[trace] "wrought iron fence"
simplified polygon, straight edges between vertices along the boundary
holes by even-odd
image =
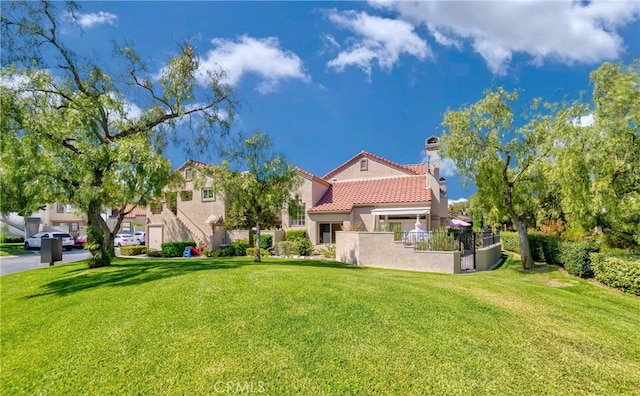
[[[401,241],[406,246],[413,246],[415,250],[426,251],[440,251],[473,250],[480,248],[491,246],[500,242],[500,232],[494,233],[490,230],[475,233],[470,230],[434,230],[430,231],[412,230],[410,231],[394,232],[394,240]]]

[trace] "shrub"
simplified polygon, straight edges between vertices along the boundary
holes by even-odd
[[[229,247],[224,247],[226,248],[217,248],[210,250],[206,252],[206,256],[215,258],[218,257],[228,257],[233,256],[235,252],[233,248]]]
[[[308,238],[303,238],[296,240],[294,243],[296,244],[297,250],[298,255],[303,256],[310,256],[313,252],[313,246]]]
[[[336,257],[336,246],[332,244],[328,244],[324,246],[326,247],[320,249],[320,252],[324,257],[329,258],[335,259]]]
[[[124,246],[120,248],[120,254],[123,256],[134,256],[144,254],[148,251],[147,250],[145,246],[141,246],[137,245],[139,246]]]
[[[628,254],[608,255],[600,254],[591,254],[593,272],[597,280],[608,286],[616,288],[625,292],[640,296],[640,255]]]
[[[290,256],[298,254],[298,247],[295,241],[280,241],[275,244],[274,249],[274,254],[281,256]]]
[[[560,245],[561,241],[559,237],[551,235],[536,232],[528,233],[528,239],[532,256],[535,261],[544,262],[551,264],[561,264],[560,253]],[[517,232],[501,232],[500,237],[503,250],[514,252],[520,254],[519,237]]]
[[[147,252],[147,256],[150,257],[162,257],[162,251],[158,250],[148,250]]]
[[[515,232],[510,232],[502,231],[500,237],[502,245],[502,249],[508,251],[516,253],[520,253],[518,234]]]
[[[24,237],[20,236],[12,236],[0,235],[0,243],[24,243]]]
[[[244,239],[238,239],[231,242],[229,248],[229,255],[232,256],[246,256],[247,254],[247,250],[249,246],[248,240]]]
[[[255,256],[256,250],[255,248],[247,248],[246,251],[246,255],[251,257]],[[260,251],[260,255],[263,256],[269,256],[272,254],[266,249],[261,248]]]
[[[196,247],[196,243],[193,241],[186,242],[165,242],[161,244],[162,254],[163,257],[180,257],[183,255],[184,249],[188,246]]]
[[[269,234],[261,234],[260,239],[260,247],[263,248],[268,249],[272,247],[273,236]],[[256,244],[257,235],[254,235],[253,237],[254,247]]]
[[[567,271],[570,274],[584,278],[591,277],[593,276],[590,254],[598,250],[593,244],[581,242],[562,242],[560,245],[560,260]]]
[[[561,264],[560,251],[560,245],[561,241],[559,237],[554,235],[533,232],[528,234],[528,238],[533,257],[535,261],[545,262],[549,264]]]
[[[554,220],[548,220],[540,225],[540,229],[543,233],[557,236],[561,236],[565,229],[565,222],[561,219]]]
[[[292,229],[294,230],[289,230],[286,232],[285,239],[287,241],[295,241],[295,240],[307,238],[306,230],[302,229]]]

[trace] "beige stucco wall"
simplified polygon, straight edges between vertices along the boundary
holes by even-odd
[[[501,245],[496,243],[495,245],[480,249],[476,249],[476,258],[475,261],[477,271],[487,270],[493,266],[498,263],[501,258]]]
[[[47,204],[41,216],[42,223],[40,229],[44,231],[47,227],[51,228],[62,229],[69,231],[68,227],[68,223],[78,223],[78,227],[86,227],[87,223],[87,215],[80,213],[57,213],[57,203],[53,204]],[[77,236],[78,231],[73,232],[73,234]]]
[[[368,170],[364,171],[360,171],[360,161],[363,157],[358,157],[350,164],[345,168],[331,177],[332,181],[334,179],[338,181],[358,179],[362,179],[397,176],[405,176],[411,173],[403,171],[391,167],[387,164],[381,163],[374,159],[368,158]]]
[[[222,216],[224,219],[225,211],[224,198],[221,193],[216,193],[215,200],[202,200],[202,189],[195,188],[192,182],[186,182],[184,188],[178,191],[177,207],[179,217],[184,216],[189,218],[204,231],[208,234],[211,234],[210,230],[211,226],[205,222],[212,215]],[[181,191],[192,191],[194,198],[190,201],[182,201]],[[207,178],[204,186],[211,185],[211,179]]]
[[[371,206],[366,207],[353,207],[352,213],[351,224],[359,223],[362,227],[362,231],[374,231],[375,227],[375,216],[371,214],[371,210],[375,207]]]
[[[455,274],[460,272],[460,252],[430,252],[414,251],[412,247],[406,247],[401,243],[393,241],[393,233],[367,232],[354,232],[345,231],[336,233],[336,259],[346,263],[362,266],[395,269]]]

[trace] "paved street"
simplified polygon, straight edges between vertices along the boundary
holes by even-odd
[[[35,268],[47,267],[49,263],[40,263],[40,252],[36,250],[32,255],[25,255],[10,257],[0,257],[0,275],[23,271]],[[55,265],[83,260],[89,258],[89,254],[87,251],[80,249],[73,249],[71,252],[63,251],[63,260],[55,263]]]

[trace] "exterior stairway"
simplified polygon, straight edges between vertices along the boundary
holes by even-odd
[[[203,231],[191,220],[183,214],[178,210],[178,214],[175,216],[179,223],[187,229],[194,238],[198,249],[202,251],[204,247],[205,248],[210,248],[209,236]]]

